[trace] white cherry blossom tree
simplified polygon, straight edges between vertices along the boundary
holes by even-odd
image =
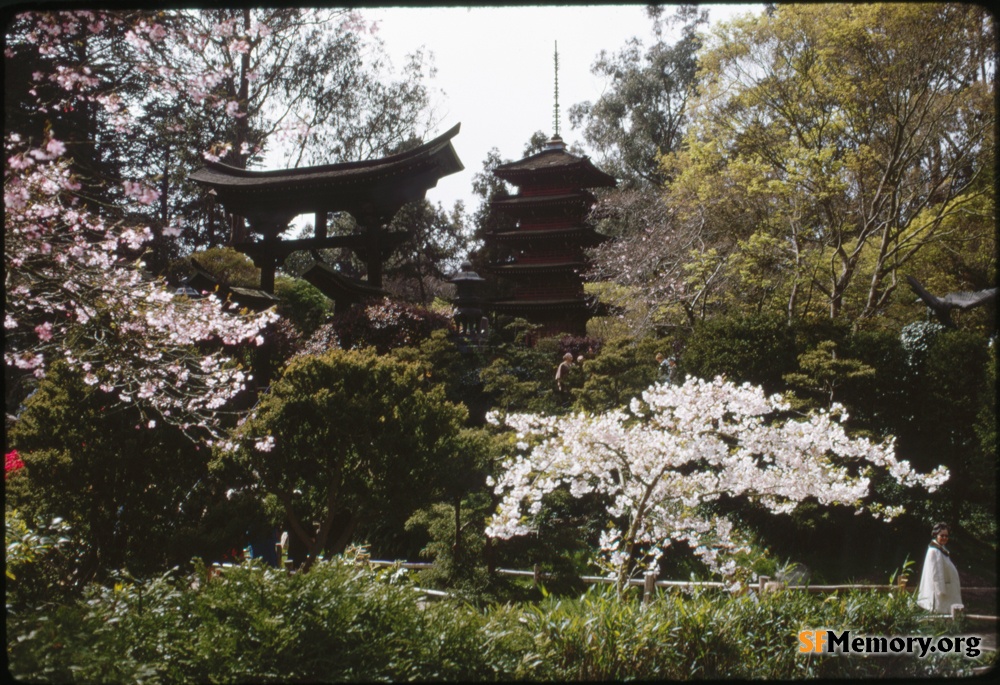
[[[616,581],[620,593],[634,574],[655,564],[672,541],[687,541],[712,571],[731,578],[737,569],[733,555],[743,549],[738,533],[726,517],[709,512],[705,505],[725,496],[760,502],[774,513],[788,513],[807,498],[824,505],[844,505],[888,519],[902,511],[870,501],[870,477],[875,469],[885,470],[900,485],[934,490],[949,477],[943,466],[924,476],[914,472],[907,461],[895,458],[892,438],[881,443],[847,435],[843,425],[846,415],[839,405],[801,419],[788,418],[789,407],[778,395],[766,397],[762,389],[748,384],[739,386],[720,377],[710,381],[689,377],[683,385],[659,384],[650,387],[627,408],[600,414],[583,413],[553,417],[524,414],[507,415],[501,422],[517,432],[519,454],[504,461],[499,479],[489,482],[502,499],[486,531],[490,537],[508,538],[529,533],[546,494],[565,486],[575,498],[594,492],[606,496],[608,527],[601,537],[598,562]],[[497,425],[502,419],[494,414],[489,419]]]

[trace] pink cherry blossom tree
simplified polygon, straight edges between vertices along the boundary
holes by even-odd
[[[790,407],[777,396],[766,397],[762,389],[748,384],[738,386],[720,377],[710,381],[689,377],[683,385],[656,384],[632,401],[629,408],[600,414],[583,413],[553,417],[527,414],[507,415],[501,423],[516,431],[519,453],[504,462],[498,479],[488,482],[502,499],[486,531],[490,537],[508,538],[529,533],[548,493],[565,486],[574,498],[597,492],[607,499],[608,526],[601,537],[597,563],[614,578],[621,593],[632,575],[654,566],[672,541],[686,541],[713,572],[732,578],[738,569],[733,555],[745,550],[738,531],[725,516],[711,513],[705,505],[725,496],[759,502],[775,513],[788,513],[809,498],[824,506],[845,505],[889,520],[903,510],[870,501],[870,476],[879,468],[903,486],[935,489],[949,477],[944,466],[924,475],[915,473],[907,461],[895,458],[892,439],[880,443],[847,435],[843,423],[847,418],[840,406],[799,419],[783,417]],[[489,419],[499,425],[502,419],[494,414]]]
[[[122,183],[121,207],[83,201],[80,182],[71,171],[65,144],[48,134],[43,140],[24,140],[14,132],[5,137],[4,197],[5,205],[5,366],[42,378],[48,365],[61,358],[80,370],[86,382],[150,413],[147,425],[152,428],[159,419],[178,424],[192,435],[218,434],[222,408],[247,385],[248,373],[226,354],[223,345],[262,344],[262,329],[278,317],[273,311],[253,316],[211,296],[195,300],[173,295],[164,282],[145,273],[139,257],[142,246],[152,236],[147,226],[130,225],[120,219],[130,207],[153,203],[159,194],[148,178],[127,179]],[[67,66],[47,61],[53,72],[35,74],[36,79],[57,84],[63,94],[57,106],[68,108],[98,99],[127,134],[131,119],[110,87],[86,65]],[[19,21],[33,21],[33,28],[25,32],[21,46],[31,45],[42,55],[50,54],[58,41],[80,39],[103,30],[123,17],[93,12],[62,12],[21,15]],[[140,15],[125,15],[146,40],[165,40],[167,30]],[[54,104],[37,103],[40,114],[46,115]]]

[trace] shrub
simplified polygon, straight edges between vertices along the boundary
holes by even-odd
[[[313,333],[324,321],[332,311],[331,301],[313,285],[302,279],[297,278],[279,277],[275,283],[275,294],[282,300],[277,309],[279,314],[289,319],[301,333],[307,336]]]
[[[7,502],[35,520],[61,517],[70,525],[86,554],[76,561],[87,568],[85,575],[106,573],[125,566],[136,572],[154,572],[180,560],[170,558],[171,549],[183,548],[181,560],[190,559],[189,540],[177,541],[177,527],[194,525],[200,514],[184,503],[207,473],[207,450],[199,450],[177,427],[149,420],[135,405],[121,405],[116,397],[84,382],[83,374],[64,363],[56,363],[25,404],[9,436],[25,465],[7,480]]]
[[[5,509],[6,605],[8,613],[20,611],[44,601],[64,600],[76,590],[76,560],[79,555],[79,550],[70,537],[71,527],[59,517],[49,521],[37,522],[27,519],[16,510]]]
[[[424,308],[388,299],[362,307],[355,306],[334,317],[334,328],[343,349],[353,349],[370,346],[375,348],[381,355],[395,348],[406,346],[416,346],[429,337],[434,330],[448,328],[452,323],[443,315]]]
[[[993,652],[975,659],[950,656],[825,657],[798,653],[798,631],[805,629],[851,629],[870,635],[967,633],[963,626],[941,621],[917,621],[920,612],[909,593],[854,592],[826,597],[791,591],[755,596],[706,591],[692,593],[660,592],[651,603],[616,599],[609,589],[593,588],[578,599],[547,598],[535,606],[500,605],[481,610],[456,602],[420,603],[420,593],[401,569],[371,569],[349,556],[317,564],[310,574],[287,574],[246,563],[210,580],[203,566],[188,576],[175,571],[144,581],[122,574],[109,587],[93,586],[83,601],[7,616],[8,666],[16,679],[67,682],[273,682],[406,681],[698,679],[706,678],[797,679],[824,677],[913,677],[931,675],[969,675],[972,666],[993,663]]]
[[[299,356],[290,363],[244,423],[234,432],[232,444],[220,448],[215,468],[230,469],[247,484],[280,500],[294,541],[308,548],[292,555],[296,562],[312,560],[327,548],[337,554],[354,538],[374,525],[395,525],[400,531],[411,512],[440,498],[458,473],[475,467],[467,461],[477,441],[460,432],[468,414],[463,406],[447,402],[443,388],[429,382],[420,366],[367,350],[332,350],[323,355]]]
[[[702,378],[710,378],[722,374],[735,383],[748,382],[763,386],[768,393],[776,392],[783,387],[782,376],[795,370],[797,354],[794,332],[781,317],[773,315],[736,315],[715,318],[701,322],[695,329],[681,358],[681,366],[684,371]]]

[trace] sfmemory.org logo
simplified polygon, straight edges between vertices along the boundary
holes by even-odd
[[[981,654],[980,645],[982,640],[981,636],[943,636],[939,637],[923,636],[880,636],[854,635],[854,631],[848,630],[838,632],[833,630],[804,630],[799,632],[799,653],[813,653],[829,655],[842,654],[885,655],[911,654],[921,658],[932,653],[948,653],[963,654],[970,658],[976,658]]]

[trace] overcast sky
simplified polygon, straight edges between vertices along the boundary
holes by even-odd
[[[599,51],[617,52],[633,36],[640,38],[647,47],[652,42],[652,22],[646,15],[642,4],[625,5],[566,5],[503,7],[391,8],[363,9],[364,17],[380,22],[378,33],[398,70],[404,64],[404,56],[422,46],[433,53],[437,74],[428,84],[443,92],[434,97],[438,127],[431,135],[439,134],[461,122],[461,130],[452,142],[466,170],[444,178],[426,194],[428,199],[449,209],[455,200],[462,199],[470,212],[478,204],[471,191],[472,176],[480,170],[489,150],[495,146],[504,158],[519,159],[530,136],[539,129],[549,136],[553,131],[554,80],[553,51],[558,41],[560,133],[566,143],[584,145],[579,130],[571,129],[567,112],[572,104],[596,100],[608,85],[589,71]],[[747,11],[759,12],[763,6],[737,3],[728,5],[707,5],[712,23]],[[674,14],[668,6],[664,15]]]

